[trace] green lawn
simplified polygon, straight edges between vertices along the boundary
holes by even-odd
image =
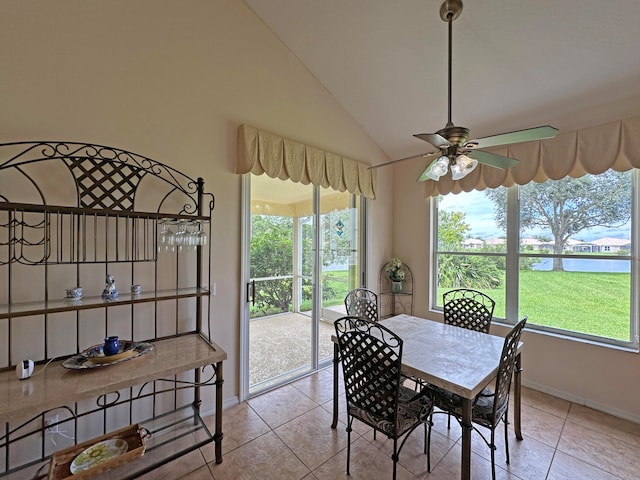
[[[339,305],[344,303],[344,299],[350,290],[348,282],[349,276],[347,270],[337,270],[333,271],[324,272],[324,276],[334,293],[331,297],[324,300],[323,305],[324,307]]]
[[[528,315],[528,323],[553,327],[597,336],[629,341],[630,337],[630,273],[595,273],[540,271],[520,271],[520,316]],[[348,271],[328,271],[326,277],[335,294],[323,302],[324,306],[341,305],[348,290]],[[496,317],[504,317],[505,308],[504,287],[481,290],[496,301],[495,313]],[[440,303],[442,292],[449,289],[441,289],[439,295]]]
[[[323,307],[329,307],[338,305],[342,305],[347,294],[350,290],[348,281],[349,277],[349,272],[346,270],[337,270],[333,271],[329,271],[324,273],[325,280],[332,292],[331,296],[323,300]],[[311,300],[303,300],[299,308],[303,311],[311,310]]]
[[[630,340],[630,273],[600,273],[537,271],[520,271],[520,316],[528,315],[528,323],[547,326],[626,341]],[[496,301],[495,316],[504,317],[505,301],[503,289],[484,289],[481,290]]]

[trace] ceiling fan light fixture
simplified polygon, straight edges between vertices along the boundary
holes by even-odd
[[[454,180],[459,180],[463,178],[473,171],[478,165],[478,161],[467,156],[467,155],[462,154],[457,157],[455,164],[451,166],[452,178]]]
[[[438,181],[440,177],[446,174],[449,164],[449,159],[446,155],[442,155],[436,160],[432,163],[426,175],[429,178],[433,179],[434,181]]]

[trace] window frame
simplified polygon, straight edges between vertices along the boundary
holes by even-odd
[[[527,329],[567,339],[637,352],[640,352],[640,293],[638,289],[640,285],[640,263],[639,259],[640,249],[640,222],[637,218],[640,208],[640,170],[634,169],[632,173],[631,202],[631,246],[629,258],[630,266],[630,315],[629,320],[630,340],[626,341],[536,324],[532,322],[528,322]],[[518,319],[519,298],[520,258],[572,258],[585,259],[579,254],[571,254],[555,255],[551,253],[539,254],[521,252],[520,247],[520,185],[507,187],[506,253],[464,251],[463,255],[486,256],[500,256],[505,258],[506,269],[505,274],[505,318],[494,317],[494,322],[511,326],[515,325]],[[430,197],[431,228],[430,243],[430,311],[442,313],[442,307],[438,305],[438,255],[461,255],[459,251],[438,251],[438,224],[439,220],[438,197]],[[611,255],[592,255],[588,259],[611,259]]]

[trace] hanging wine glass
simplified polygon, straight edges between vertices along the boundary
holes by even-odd
[[[188,237],[188,233],[186,227],[186,222],[181,219],[178,223],[178,227],[177,231],[175,235],[175,244],[178,248],[178,251],[182,251],[183,247],[187,245]]]
[[[158,247],[159,251],[162,250],[167,252],[172,251],[175,244],[175,233],[171,229],[169,223],[169,219],[162,219],[162,229],[159,235],[159,243]]]
[[[208,239],[207,234],[202,227],[202,222],[198,222],[198,230],[196,234],[196,245],[201,246],[205,246],[207,245],[207,241]]]
[[[186,226],[186,231],[187,233],[185,238],[185,242],[188,251],[194,251],[196,246],[197,237],[196,236],[197,233],[195,229],[196,227],[196,222],[189,222]]]

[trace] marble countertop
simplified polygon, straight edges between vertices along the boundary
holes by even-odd
[[[404,374],[420,378],[427,382],[469,399],[473,398],[496,377],[504,342],[504,338],[498,336],[486,334],[409,315],[402,314],[379,321],[381,323],[403,339],[403,353],[402,366]],[[520,341],[519,350],[524,345]]]
[[[70,370],[62,367],[62,361],[53,361],[42,371],[44,365],[37,365],[33,377],[20,381],[13,370],[0,372],[0,423],[25,418],[30,418],[42,411],[68,404],[83,399],[97,396],[196,368],[226,360],[227,353],[215,344],[210,344],[197,333],[151,342],[155,345],[153,351],[145,355],[114,365],[84,370]]]

